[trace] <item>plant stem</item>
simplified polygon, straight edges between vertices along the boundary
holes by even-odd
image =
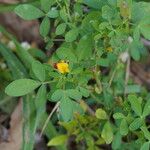
[[[49,115],[47,119],[44,124],[44,125],[40,134],[41,137],[48,123],[52,116],[59,106],[60,102],[57,102],[53,109]]]
[[[102,85],[100,79],[99,79],[99,72],[97,72],[97,69],[94,71],[94,76],[96,81],[96,83],[98,87],[100,92],[102,92]],[[97,67],[96,67],[97,68]]]

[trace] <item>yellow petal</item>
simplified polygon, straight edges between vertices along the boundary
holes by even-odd
[[[65,74],[63,73],[68,73],[69,71],[69,67],[68,63],[62,62],[58,63],[57,64],[57,68],[60,73]]]

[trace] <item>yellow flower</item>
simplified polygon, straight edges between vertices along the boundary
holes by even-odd
[[[62,61],[56,64],[56,66],[57,70],[61,73],[64,74],[70,72],[68,63],[67,63],[63,61]]]
[[[112,52],[113,51],[112,47],[108,47],[105,49],[109,52]]]

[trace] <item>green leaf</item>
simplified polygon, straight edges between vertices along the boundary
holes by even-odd
[[[5,90],[6,94],[10,95],[11,96],[22,96],[27,94],[31,92],[39,86],[40,86],[41,83],[37,81],[29,79],[20,79],[16,80],[12,82],[7,86]]]
[[[140,31],[143,36],[147,39],[150,40],[150,21],[149,23],[141,24],[140,27]]]
[[[108,67],[109,65],[109,60],[106,58],[100,58],[97,62],[97,64],[104,67]]]
[[[76,56],[73,51],[71,47],[62,47],[64,46],[60,47],[56,50],[56,53],[59,58],[59,59],[64,60],[69,60],[69,62],[77,62],[77,60]]]
[[[34,74],[40,81],[44,81],[45,79],[45,69],[43,65],[44,64],[42,64],[38,61],[34,61],[32,64],[32,69]]]
[[[134,112],[139,116],[143,115],[142,114],[141,100],[141,98],[137,98],[137,96],[135,95],[130,95],[129,94],[128,99]]]
[[[56,35],[61,35],[65,32],[67,25],[64,23],[60,24],[59,24],[56,29]]]
[[[15,13],[22,18],[26,20],[31,20],[43,17],[44,15],[44,13],[39,9],[32,5],[28,4],[20,4],[22,5],[18,5],[15,9]]]
[[[116,119],[122,119],[126,117],[121,113],[115,113],[114,115],[113,113],[113,118]]]
[[[147,128],[148,127],[142,126],[141,129],[143,131],[145,138],[149,140],[150,142],[150,133]]]
[[[73,105],[72,110],[73,108],[72,119],[73,117],[74,112],[75,113],[77,113],[80,114],[78,113],[83,114],[84,113],[83,109],[80,105],[80,104],[74,101],[72,101],[72,107]]]
[[[12,73],[13,77],[13,79],[24,78],[27,76],[27,72],[24,66],[21,62],[12,51],[13,50],[8,49],[4,44],[0,43],[0,53],[4,58],[6,61],[9,68]]]
[[[34,141],[35,135],[36,123],[35,121],[36,113],[33,113],[36,111],[35,106],[34,100],[35,100],[33,95],[31,94],[27,94],[29,95],[23,96],[23,109],[22,116],[23,114],[23,119],[27,121],[24,121],[23,124],[23,144],[22,146],[24,150],[33,150],[35,139]],[[28,140],[26,140],[26,136],[24,135],[28,134]]]
[[[50,146],[56,146],[60,145],[65,144],[66,140],[67,142],[68,136],[66,135],[60,135],[58,136],[57,136],[53,138],[49,141],[47,145]]]
[[[42,10],[45,10],[43,11],[48,12],[50,8],[55,2],[56,1],[50,0],[40,0],[41,2],[41,6]]]
[[[42,119],[44,112],[45,114],[46,108],[46,89],[45,85],[42,85],[39,89],[36,96],[35,100],[36,112],[36,117],[35,122],[34,133],[36,133],[36,130],[40,122],[41,120],[42,122],[43,117]]]
[[[126,88],[126,93],[137,93],[141,92],[141,86],[139,85],[127,85]]]
[[[150,143],[149,142],[145,142],[140,149],[141,150],[149,150],[150,148]]]
[[[16,46],[16,53],[21,60],[27,68],[28,69],[32,68],[31,67],[31,65],[34,59],[29,53],[29,52],[24,49],[12,34],[8,33],[2,26],[0,26],[0,30],[7,38],[12,40]]]
[[[47,15],[49,18],[57,18],[59,15],[59,11],[55,9],[51,10],[50,10]]]
[[[146,104],[145,105],[143,110],[143,114],[141,114],[145,117],[149,115],[150,113],[150,100],[147,100]]]
[[[66,92],[67,96],[75,100],[81,100],[82,96],[80,92],[78,90],[74,89],[68,89]]]
[[[45,17],[42,21],[42,23],[40,25],[40,34],[44,37],[46,37],[49,32],[50,28],[50,21],[48,17]]]
[[[105,119],[109,118],[107,117],[107,113],[105,112],[106,111],[100,108],[98,110],[97,108],[95,115],[98,119],[103,119],[101,120]]]
[[[83,3],[92,8],[100,10],[101,9],[101,5],[102,7],[107,1],[93,0],[83,0]]]
[[[102,133],[101,135],[104,140],[105,140],[106,144],[110,144],[112,142],[113,138],[113,134],[111,124],[108,122],[106,122],[103,128]]]
[[[60,16],[63,21],[67,22],[68,18],[68,14],[67,14],[65,6],[60,10]]]
[[[140,59],[140,48],[141,48],[139,44],[139,40],[138,42],[133,41],[131,45],[131,48],[130,53],[133,59],[137,61],[141,60]]]
[[[93,40],[91,36],[85,36],[81,38],[77,46],[77,51],[78,59],[81,60],[86,58],[87,59],[92,55],[93,41]]]
[[[64,91],[60,89],[57,90],[53,93],[51,97],[51,101],[56,102],[60,100],[64,95]]]
[[[38,114],[39,115],[43,113],[44,111],[45,113],[45,109],[46,97],[46,89],[45,85],[42,85],[39,89],[36,96],[35,103]]]
[[[66,33],[65,38],[66,42],[72,42],[76,40],[79,33],[78,29],[74,28],[76,29],[73,29]]]
[[[80,92],[82,95],[83,96],[87,98],[87,96],[88,98],[90,94],[88,90],[82,87],[79,87]]]
[[[143,2],[137,2],[139,3],[134,3],[132,6],[132,13],[131,18],[134,23],[139,23],[142,19],[143,21],[145,17],[149,17],[149,13],[148,12],[150,11],[150,7],[149,3]]]
[[[115,150],[121,149],[120,146],[121,148],[122,138],[122,137],[119,131],[115,134],[112,144],[112,149]]]
[[[72,101],[72,100],[65,96],[61,99],[60,104],[60,113],[62,117],[62,119],[66,122],[67,122],[72,119],[73,115],[73,106],[74,108]]]
[[[121,122],[120,127],[120,134],[125,136],[126,135],[128,134],[128,125],[126,120],[124,118]]]
[[[135,120],[130,124],[129,129],[132,131],[134,131],[138,129],[142,126],[143,122],[144,121],[140,118],[135,118],[137,119],[133,119]]]
[[[106,5],[102,7],[102,16],[104,19],[109,20],[113,17],[114,13],[113,9],[111,9],[113,8],[108,6],[108,5]]]

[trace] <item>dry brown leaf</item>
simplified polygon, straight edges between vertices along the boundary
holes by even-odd
[[[6,142],[0,143],[0,150],[19,150],[21,149],[22,137],[22,103],[20,99],[20,102],[19,102],[11,116],[10,127],[9,133],[9,137],[8,142]]]

